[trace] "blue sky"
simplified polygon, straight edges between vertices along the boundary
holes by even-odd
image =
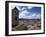
[[[37,7],[25,6],[17,6],[17,8],[19,11],[19,18],[30,19],[40,19],[41,15],[41,7]]]

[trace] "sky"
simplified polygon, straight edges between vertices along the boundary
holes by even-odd
[[[18,6],[16,7],[19,11],[19,18],[28,19],[40,19],[41,15],[41,7],[37,7],[27,6]]]

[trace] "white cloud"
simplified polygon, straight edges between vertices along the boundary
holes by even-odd
[[[18,7],[17,6],[18,10],[20,10],[20,12],[19,12],[19,18],[24,18],[24,19],[40,19],[40,17],[42,15],[34,13],[34,12],[32,13],[32,12],[29,12],[27,11],[26,7],[23,7],[22,9]],[[32,9],[33,7],[31,7],[29,6],[29,7],[27,7],[28,9]],[[28,15],[29,13],[31,13],[30,15]],[[23,11],[24,10],[24,11]],[[27,15],[26,15],[27,14]]]
[[[34,13],[33,12],[32,17],[35,17],[37,15]]]
[[[41,15],[39,14],[33,13],[31,16],[32,19],[40,19]]]
[[[32,9],[33,7],[28,6],[28,9]]]
[[[30,9],[34,8],[29,6],[21,8],[18,6],[16,8],[21,11],[26,10],[28,9],[26,8]]]
[[[29,13],[27,12],[28,11],[24,11],[23,12],[19,14],[19,18],[30,19],[40,19],[40,14],[36,14],[36,13],[31,14],[31,15],[26,15],[26,12],[28,13],[27,14]]]
[[[23,6],[22,11],[25,9],[26,10],[25,6],[24,8]]]
[[[40,20],[41,16],[40,14],[39,14],[37,14],[37,18],[39,18]]]
[[[23,11],[25,9],[26,11],[26,8],[25,7],[21,8],[18,6],[16,8],[21,11]]]
[[[30,13],[26,11],[28,10],[25,10],[20,13],[19,11],[19,18],[26,18],[27,17],[26,14]]]
[[[20,6],[15,7],[19,10],[20,10],[22,9],[18,7]]]

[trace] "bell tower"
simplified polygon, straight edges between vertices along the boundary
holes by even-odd
[[[16,27],[18,24],[18,20],[19,12],[17,8],[15,7],[16,8],[12,9],[12,27]]]

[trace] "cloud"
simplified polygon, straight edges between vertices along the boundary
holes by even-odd
[[[25,11],[19,14],[19,18],[30,19],[40,19],[41,17],[41,15],[39,14],[34,13],[29,15],[25,15],[29,13],[30,12]],[[27,13],[26,14],[26,12],[27,12]]]
[[[28,9],[32,9],[33,7],[28,6]]]
[[[17,6],[16,8],[20,11],[27,10],[28,9],[32,9],[34,7],[26,6],[27,7],[23,6],[21,9],[21,6]]]
[[[39,14],[34,13],[31,15],[31,19],[40,19],[41,17],[41,15]]]
[[[39,15],[38,13],[36,17],[38,18],[36,19],[38,19],[42,18],[41,17],[40,13]]]
[[[35,17],[37,15],[34,13],[33,12],[32,17]]]
[[[18,5],[16,8],[20,11],[21,9]]]
[[[19,13],[19,18],[30,19],[40,19],[41,17],[40,13],[38,12],[35,13],[33,10],[33,12],[29,12],[28,9],[30,9],[34,8],[29,6],[20,8],[18,5],[17,8],[20,12]],[[37,15],[37,13],[38,13],[38,14]]]
[[[27,10],[26,7],[23,6],[21,9],[21,6],[17,6],[16,8],[20,11],[22,12],[23,10]]]
[[[27,15],[30,13],[26,10],[25,10],[20,13],[19,11],[19,18],[27,18]]]

